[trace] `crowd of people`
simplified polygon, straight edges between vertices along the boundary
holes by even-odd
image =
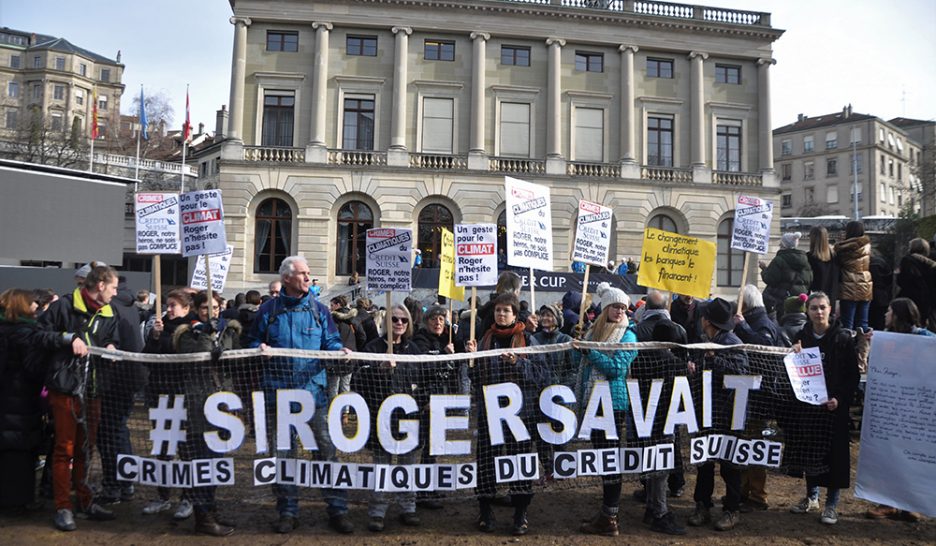
[[[655,379],[668,379],[709,369],[717,376],[749,372],[748,355],[742,350],[702,351],[689,349],[599,350],[585,348],[580,342],[630,343],[647,342],[739,344],[821,349],[829,400],[821,408],[833,434],[822,457],[824,473],[805,476],[805,497],[790,510],[799,514],[817,512],[823,524],[836,524],[840,492],[850,486],[850,410],[875,324],[878,287],[870,241],[859,222],[850,222],[843,240],[832,246],[825,228],[812,229],[808,253],[798,249],[801,233],[784,233],[777,256],[761,266],[765,291],[745,285],[737,305],[718,297],[707,301],[652,290],[638,301],[603,282],[584,302],[579,291],[533,310],[521,298],[521,277],[504,270],[489,300],[480,304],[474,318],[467,310],[456,316],[438,302],[426,306],[412,298],[382,311],[364,296],[352,301],[340,294],[319,302],[320,290],[302,256],[287,257],[265,295],[253,289],[225,304],[220,295],[185,288],[169,291],[158,315],[146,292],[134,296],[112,267],[94,262],[78,270],[75,291],[59,297],[47,290],[8,289],[0,299],[0,508],[35,508],[37,462],[46,463],[38,489],[55,500],[54,527],[65,532],[77,529],[76,515],[102,521],[116,517],[106,505],[135,498],[134,486],[116,480],[117,454],[132,453],[128,424],[137,394],[152,408],[160,395],[181,394],[191,407],[199,407],[211,393],[230,387],[244,399],[256,389],[266,392],[266,416],[275,415],[276,389],[302,389],[311,392],[318,409],[311,421],[319,460],[337,460],[324,409],[337,394],[351,390],[363,396],[373,414],[369,448],[375,464],[433,464],[427,441],[402,455],[387,452],[377,440],[377,409],[392,394],[410,394],[416,402],[421,439],[428,437],[430,395],[471,394],[477,427],[477,528],[484,533],[497,529],[494,505],[508,503],[514,510],[509,532],[519,536],[530,532],[529,510],[534,490],[532,480],[510,482],[507,498],[497,493],[494,457],[537,452],[544,469],[550,468],[553,447],[510,438],[492,443],[487,416],[480,386],[508,382],[516,384],[529,401],[551,383],[569,386],[584,401],[599,381],[609,384],[615,421],[623,429],[616,439],[594,430],[589,440],[594,449],[639,445],[625,380],[636,379],[645,394]],[[698,466],[689,525],[727,531],[739,525],[742,512],[769,508],[765,470],[708,461]],[[914,239],[895,276],[899,297],[884,302],[879,330],[936,337],[936,261],[926,240]],[[171,512],[175,520],[195,519],[194,531],[215,537],[232,534],[236,525],[219,514],[213,487],[194,487],[176,492],[161,486],[141,506],[145,516]],[[672,472],[645,475],[635,497],[646,503],[644,522],[654,531],[680,536],[687,531],[667,504],[667,496],[682,496],[686,483],[680,459]],[[418,509],[440,508],[438,494],[374,492],[367,508],[369,531],[383,532],[391,503],[400,505],[399,522],[406,527],[421,525]],[[232,363],[219,375],[218,354],[235,348],[259,348],[262,354],[277,348],[374,354],[373,359],[328,359],[270,356],[260,361]],[[581,524],[580,532],[616,537],[623,482],[619,476],[603,476],[601,502],[593,518]],[[90,347],[156,354],[211,353],[214,358],[195,362],[121,363],[88,355]],[[191,460],[216,457],[202,437],[209,426],[200,412],[189,412],[186,440],[178,453],[162,452],[159,458]],[[276,533],[289,533],[300,524],[299,493],[296,485],[276,484]],[[329,526],[341,534],[354,532],[345,490],[322,489]],[[397,363],[386,354],[449,355],[497,350],[494,357]],[[716,463],[726,491],[720,517],[712,515]],[[88,465],[96,449],[102,463],[101,483],[91,487]],[[868,517],[919,517],[881,505],[868,511]],[[570,342],[573,349],[531,354],[516,349]],[[276,457],[295,457],[301,449],[294,429],[289,447],[277,446]],[[524,404],[519,417],[533,430],[537,419],[535,404]],[[797,440],[791,435],[785,456],[794,454]],[[819,487],[828,490],[820,510]],[[715,396],[732,396],[720,388]]]

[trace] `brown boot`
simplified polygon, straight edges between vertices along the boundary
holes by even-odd
[[[617,515],[607,515],[601,510],[597,516],[590,521],[583,523],[580,527],[580,532],[584,533],[615,537],[619,535],[618,519]]]
[[[195,515],[196,522],[195,527],[195,532],[217,537],[223,537],[231,535],[234,531],[233,527],[223,525],[218,522],[213,512],[196,510]]]

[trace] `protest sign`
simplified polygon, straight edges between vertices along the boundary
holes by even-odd
[[[572,260],[603,267],[607,264],[612,224],[612,209],[599,204],[581,200],[579,204],[577,227],[573,249]]]
[[[638,285],[703,298],[709,297],[716,256],[716,246],[713,242],[647,227],[642,247],[642,261],[638,275]]]
[[[931,366],[921,365],[931,361],[936,348],[936,337],[885,332],[875,332],[872,338],[865,394],[855,496],[877,503],[930,516],[936,516],[936,450],[936,379]]]
[[[455,284],[455,238],[452,232],[445,228],[442,228],[441,235],[440,266],[439,284],[438,289],[439,295],[449,298],[463,301],[465,293],[464,288]]]
[[[819,348],[803,348],[799,353],[791,353],[785,356],[783,361],[795,395],[798,400],[814,405],[821,405],[828,401],[827,391],[820,352]]]
[[[223,218],[222,196],[220,190],[205,190],[184,193],[180,197],[180,214],[182,233],[183,256],[187,257],[200,255],[224,253],[227,247]]]
[[[411,291],[411,283],[412,230],[408,229],[390,228],[375,228],[367,231],[366,240],[366,265],[367,287],[369,291]]]
[[[495,224],[456,224],[455,229],[455,282],[457,286],[492,286],[496,284],[498,274],[497,265],[497,228]]]
[[[179,224],[179,195],[172,193],[136,193],[135,198],[136,252],[140,254],[177,254],[181,252],[181,244]]]
[[[762,255],[767,253],[768,249],[773,208],[772,202],[749,196],[739,195],[736,204],[731,244],[731,248],[747,252],[754,252]]]
[[[223,291],[230,266],[230,263],[233,252],[233,246],[228,244],[224,253],[210,254],[211,282],[213,291],[219,292]],[[205,255],[199,255],[191,278],[190,287],[201,290],[207,289],[206,262]]]
[[[507,252],[508,264],[513,266],[547,270],[552,270],[552,234],[550,196],[549,188],[505,176],[507,244]]]

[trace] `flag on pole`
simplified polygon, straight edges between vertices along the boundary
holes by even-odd
[[[148,121],[146,115],[145,109],[144,94],[142,86],[141,87],[140,97],[139,118],[140,128],[142,139],[148,140]]]
[[[188,141],[191,135],[190,111],[189,94],[187,87],[186,96],[186,114],[185,121],[183,127],[183,142]]]
[[[98,120],[98,103],[96,91],[96,88],[94,88],[92,94],[92,113],[91,136],[91,140],[97,140],[99,131]]]

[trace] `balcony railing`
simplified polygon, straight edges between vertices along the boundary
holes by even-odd
[[[461,156],[432,154],[410,153],[410,166],[416,168],[421,168],[437,170],[459,170],[467,168],[467,158]]]
[[[600,177],[620,177],[621,171],[620,166],[616,164],[598,163],[572,162],[567,163],[567,174],[573,176]]]
[[[119,167],[131,170],[135,170],[137,163],[137,158],[133,156],[99,153],[94,153],[94,163],[100,165],[105,164],[111,166]],[[182,167],[181,163],[159,161],[140,158],[139,161],[139,169],[146,171],[162,172],[172,174],[178,174],[182,172]],[[196,168],[190,165],[185,165],[185,176],[197,177],[198,173]]]
[[[357,166],[383,166],[387,164],[387,156],[386,152],[351,150],[328,150],[328,165],[334,165]]]
[[[762,186],[762,175],[754,173],[726,172],[721,171],[714,171],[712,180],[714,184],[730,185],[735,186]]]
[[[489,160],[489,168],[491,171],[511,174],[541,174],[545,173],[545,161],[541,160],[498,157],[494,157]]]
[[[692,173],[691,169],[684,169],[665,167],[646,166],[641,168],[641,179],[660,182],[687,183],[692,183]]]
[[[293,162],[301,163],[305,161],[305,148],[299,148],[271,147],[253,146],[244,146],[244,160],[254,162],[284,162],[288,163]]]
[[[571,8],[601,10],[626,14],[630,13],[644,16],[686,19],[693,19],[718,23],[754,26],[770,26],[770,18],[768,13],[744,11],[705,6],[656,1],[626,0],[500,0],[504,2],[556,6]]]

